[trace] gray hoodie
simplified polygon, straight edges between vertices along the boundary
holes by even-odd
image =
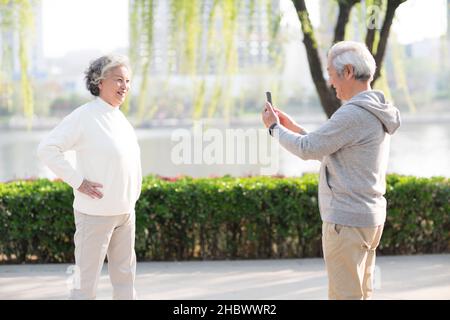
[[[319,188],[319,207],[322,220],[327,222],[357,227],[370,227],[384,224],[386,216],[386,201],[384,197],[386,189],[385,179],[389,155],[390,137],[400,125],[400,114],[398,109],[386,102],[383,93],[379,91],[371,90],[357,94],[339,108],[328,121],[315,131],[303,135],[294,133],[279,124],[275,127],[274,136],[278,138],[281,145],[289,151],[305,160],[312,159],[321,161]]]

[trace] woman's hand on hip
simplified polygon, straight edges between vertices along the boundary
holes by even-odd
[[[100,199],[104,196],[103,195],[97,188],[101,188],[104,186],[100,184],[95,182],[92,182],[86,179],[84,179],[82,183],[78,189],[76,189],[80,192],[89,196],[93,199],[97,198]]]

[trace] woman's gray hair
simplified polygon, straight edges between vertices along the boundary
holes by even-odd
[[[350,64],[353,68],[354,75],[356,80],[363,81],[372,80],[376,69],[376,63],[372,55],[365,44],[353,41],[341,41],[332,46],[328,54],[328,59],[333,65],[340,77],[343,75],[344,67]]]
[[[105,79],[106,74],[113,68],[121,66],[126,67],[130,71],[131,71],[128,58],[126,56],[114,54],[110,54],[101,57],[91,62],[88,68],[86,69],[85,74],[86,87],[90,91],[92,95],[99,97],[100,91],[98,86],[101,80]]]

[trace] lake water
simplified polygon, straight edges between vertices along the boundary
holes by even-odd
[[[155,174],[163,176],[174,176],[187,175],[195,177],[221,176],[227,174],[234,176],[269,174],[279,174],[289,176],[297,176],[307,172],[318,172],[319,161],[304,161],[273,144],[274,139],[270,139],[260,123],[255,123],[229,129],[213,127],[181,128],[136,129],[141,151],[143,174]],[[449,117],[431,119],[405,118],[400,129],[392,138],[388,172],[426,177],[435,176],[450,176],[450,126]],[[40,162],[36,155],[36,149],[40,141],[49,131],[41,131],[1,130],[0,135],[0,182],[18,179],[41,177],[55,178],[54,174]],[[241,139],[242,145],[237,142],[230,148],[227,133],[238,136],[243,135],[247,139]],[[313,129],[319,126],[318,121],[302,124],[308,129]],[[74,154],[69,152],[66,158],[74,162]],[[230,151],[233,156],[227,160]],[[214,142],[216,146],[211,148]]]

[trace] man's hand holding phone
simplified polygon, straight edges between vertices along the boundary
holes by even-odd
[[[266,116],[267,122],[264,119],[264,114],[273,112],[276,117],[277,123],[279,123],[286,128],[296,133],[306,134],[306,131],[291,118],[288,114],[273,106],[271,92],[266,92],[266,96],[267,100],[264,110],[263,115],[263,120],[267,128],[268,127],[275,122],[273,117],[268,115]]]
[[[273,124],[276,123],[279,123],[279,119],[272,106],[272,101],[270,92],[266,92],[266,96],[267,100],[262,113],[262,119],[267,129],[268,128]]]
[[[286,128],[292,131],[297,132],[298,132],[297,129],[299,126],[288,114],[282,111],[277,108],[273,107],[274,110],[278,117],[280,121],[280,124],[284,126]]]

